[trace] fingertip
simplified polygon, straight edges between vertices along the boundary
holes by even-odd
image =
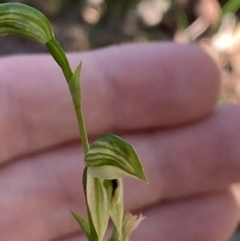
[[[215,193],[195,196],[179,200],[175,200],[161,204],[157,204],[150,210],[143,213],[148,217],[134,233],[135,240],[149,240],[156,241],[162,240],[175,241],[175,240],[182,241],[193,241],[191,240],[200,241],[225,241],[229,239],[234,232],[237,222],[237,209],[231,193],[227,190],[223,190]]]
[[[101,112],[98,119],[101,126],[101,116],[103,116],[109,121],[105,121],[106,129],[110,126],[114,129],[125,129],[154,128],[164,126],[172,126],[182,124],[193,121],[206,115],[214,109],[220,92],[221,78],[219,70],[212,60],[205,52],[195,45],[189,45],[170,43],[139,43],[137,44],[117,45],[89,53],[91,56],[90,63],[96,67],[91,69],[91,75],[96,77],[91,77],[92,83],[89,82],[89,71],[83,72],[83,79],[87,80],[83,84],[89,92],[86,96],[92,96],[91,98],[86,97],[86,105],[90,106],[92,101],[96,105],[102,102]],[[92,123],[96,120],[97,110],[93,119],[88,118],[88,112],[86,116],[89,126],[94,126]],[[94,106],[85,109],[93,110]],[[89,67],[85,65],[85,70]],[[98,96],[93,100],[93,96]]]

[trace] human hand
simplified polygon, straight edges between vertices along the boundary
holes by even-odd
[[[236,205],[229,188],[231,184],[240,180],[240,147],[240,110],[238,106],[227,106],[215,108],[220,86],[220,77],[218,71],[209,58],[195,47],[180,45],[155,43],[117,46],[87,53],[69,55],[71,64],[75,66],[83,59],[82,84],[83,105],[88,132],[92,140],[103,133],[108,132],[120,134],[134,145],[139,155],[150,181],[149,185],[133,180],[127,180],[125,184],[126,210],[135,209],[147,217],[133,235],[133,240],[170,241],[226,241],[233,231],[236,224]],[[70,210],[75,210],[80,213],[84,213],[85,206],[81,183],[81,176],[83,168],[83,153],[79,144],[77,124],[69,93],[61,72],[49,55],[17,56],[2,58],[0,68],[0,160],[1,164],[0,175],[0,240],[13,241],[71,241],[84,240],[75,221],[71,215]]]

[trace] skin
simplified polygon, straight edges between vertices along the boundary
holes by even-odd
[[[73,69],[83,60],[82,82],[83,104],[87,128],[91,141],[103,133],[110,132],[118,134],[129,140],[136,148],[150,181],[149,186],[137,180],[126,179],[125,186],[126,209],[138,213],[142,212],[147,218],[134,233],[133,240],[170,241],[226,241],[234,231],[237,221],[237,211],[236,202],[230,190],[232,184],[240,181],[240,108],[236,105],[216,106],[220,90],[220,73],[208,56],[196,47],[192,46],[162,43],[150,43],[118,46],[90,52],[68,55]],[[71,241],[84,240],[75,221],[71,216],[70,209],[85,214],[85,205],[81,185],[81,175],[83,167],[83,152],[80,145],[76,120],[67,86],[60,70],[49,55],[22,55],[1,58],[0,71],[0,196],[0,240],[23,241]]]

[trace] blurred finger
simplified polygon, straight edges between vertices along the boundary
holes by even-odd
[[[156,241],[193,241],[227,241],[233,233],[237,223],[236,204],[232,195],[229,191],[223,191],[213,194],[194,197],[180,201],[176,201],[162,205],[157,206],[153,209],[146,213],[147,219],[143,221],[133,235],[133,239],[141,241],[147,240]]]
[[[81,214],[85,214],[85,205],[81,183],[81,171],[83,166],[80,160],[83,156],[79,150],[79,146],[77,145],[56,152],[52,151],[47,154],[42,154],[35,157],[26,159],[8,166],[0,171],[0,186],[1,200],[0,210],[1,214],[0,223],[0,232],[1,236],[4,240],[19,241],[46,241],[66,236],[79,231],[79,227],[71,215],[70,210],[75,210]],[[190,240],[190,225],[197,225],[197,222],[210,223],[205,226],[206,230],[201,230],[206,233],[207,237],[218,228],[221,230],[219,237],[226,237],[232,230],[235,224],[236,205],[232,198],[229,194],[219,192],[216,196],[207,197],[207,195],[198,196],[189,200],[176,198],[174,201],[162,203],[161,208],[147,214],[148,218],[142,225],[146,225],[154,222],[154,228],[159,232],[157,237],[163,234],[164,240],[173,240],[172,231],[170,233],[170,223],[178,233],[184,229],[180,240]],[[161,184],[152,179],[150,185],[135,185],[134,187],[125,184],[126,209],[138,209],[161,201]],[[150,235],[157,236],[150,227],[146,227],[146,230],[150,231]],[[194,238],[201,233],[194,229],[192,230],[197,232],[192,234]],[[188,221],[184,222],[179,217],[184,217]],[[219,226],[219,220],[221,220],[223,226]],[[13,230],[12,226],[13,224],[18,224]],[[183,235],[189,232],[189,237]],[[219,236],[209,236],[216,239]],[[139,230],[145,230],[143,226]],[[201,218],[200,214],[206,215]],[[180,228],[176,229],[179,224]],[[216,216],[217,212],[220,216]]]
[[[236,204],[231,192],[227,190],[222,191],[207,195],[196,196],[188,199],[176,200],[169,203],[156,203],[151,209],[143,211],[146,219],[142,221],[139,227],[133,232],[132,239],[142,241],[148,240],[155,241],[203,241],[225,241],[229,239],[233,233],[237,223]],[[86,240],[83,236],[77,233],[73,234],[67,237],[56,240],[59,241],[73,241]],[[107,238],[110,234],[110,233],[107,234]]]
[[[125,186],[126,204],[126,210],[145,207],[161,200],[173,200],[203,193],[215,192],[227,187],[232,183],[239,181],[239,149],[238,145],[240,136],[237,131],[240,127],[240,112],[238,106],[226,106],[220,108],[207,118],[189,126],[151,133],[144,133],[127,137],[134,145],[142,160],[150,181],[149,185],[133,180],[128,180]],[[0,225],[2,235],[12,235],[11,240],[26,241],[31,237],[31,233],[21,233],[21,230],[32,229],[32,235],[38,234],[41,241],[53,238],[59,233],[63,235],[77,230],[77,227],[69,212],[70,208],[85,213],[83,192],[79,193],[81,189],[81,172],[83,168],[83,154],[78,145],[71,145],[67,147],[49,151],[11,164],[0,170],[1,215],[2,219]],[[8,230],[13,222],[20,223],[21,229]],[[29,214],[23,220],[22,218],[25,213]],[[45,233],[50,236],[44,237],[40,236]],[[232,121],[229,126],[229,117]],[[12,221],[10,217],[15,217]],[[61,222],[58,222],[60,216]],[[39,226],[39,222],[43,224]]]
[[[153,43],[149,44],[123,45],[86,53],[69,55],[72,65],[76,66],[82,58],[83,62],[82,85],[84,110],[89,136],[96,136],[103,132],[130,131],[164,127],[177,125],[195,120],[209,113],[213,108],[218,97],[220,82],[219,72],[211,60],[201,51],[197,47],[163,43]],[[1,105],[0,120],[0,150],[1,154],[0,163],[12,158],[55,146],[78,138],[77,124],[67,86],[60,70],[50,56],[43,55],[9,57],[1,59],[0,101]]]
[[[240,182],[240,150],[239,146],[240,140],[240,106],[236,105],[228,105],[223,107],[219,107],[212,115],[202,120],[185,127],[177,128],[151,133],[147,133],[137,136],[129,138],[129,142],[133,143],[143,162],[146,172],[149,176],[150,186],[147,186],[136,180],[129,180],[127,186],[128,190],[140,190],[148,199],[150,203],[160,199],[167,200],[191,195],[219,190],[225,188],[234,183]],[[128,198],[133,199],[135,204],[140,203],[139,196],[133,192],[129,192]]]

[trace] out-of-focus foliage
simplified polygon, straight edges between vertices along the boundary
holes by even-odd
[[[168,24],[159,25],[164,15],[171,7],[171,0],[53,0],[21,0],[18,1],[35,7],[45,13],[53,25],[57,37],[63,45],[66,50],[73,51],[85,50],[89,48],[96,48],[113,44],[118,43],[136,41],[145,41],[157,39],[171,39],[173,36],[173,31],[167,26]],[[11,45],[15,45],[15,52],[25,52],[44,51],[44,48],[27,40],[12,37],[8,37],[8,41],[1,40],[1,45],[0,54],[11,54]],[[1,0],[0,3],[12,1]]]
[[[228,12],[232,13],[235,13],[239,10],[240,6],[240,1],[238,0],[230,0],[223,6],[222,11],[224,13],[230,13]]]
[[[240,102],[240,25],[238,16],[240,5],[239,0],[232,0],[226,1],[222,7],[217,0],[200,0],[197,5],[197,18],[190,24],[185,24],[186,22],[184,18],[184,12],[182,13],[183,17],[179,21],[181,25],[186,25],[182,28],[178,28],[175,34],[174,41],[187,43],[191,42],[196,44],[203,48],[214,60],[221,70],[223,79],[223,94],[225,97],[225,102]]]
[[[205,15],[212,16],[212,18],[217,19],[216,10],[214,14],[204,14],[207,8],[203,9],[202,1],[207,7],[212,0],[114,0],[43,0],[39,1],[35,0],[20,0],[16,2],[21,2],[37,8],[47,15],[53,25],[57,37],[66,50],[73,51],[85,50],[91,48],[97,48],[118,43],[138,41],[172,40],[178,30],[186,28],[201,15]],[[24,39],[15,38],[11,36],[6,41],[3,37],[0,41],[1,46],[0,55],[7,54],[11,54],[13,44],[15,48],[14,52],[41,52],[46,50],[43,47]],[[223,6],[229,1],[214,1]],[[7,2],[11,2],[11,0],[0,0],[0,3]]]
[[[240,39],[239,14],[240,0],[127,0],[43,0],[39,1],[35,0],[18,0],[18,2],[24,3],[33,6],[45,13],[52,23],[56,36],[66,51],[81,51],[126,42],[135,42],[154,41],[173,40],[179,42],[195,43],[204,48],[214,59],[223,71],[223,75],[232,78],[232,74],[240,76],[240,54],[238,50]],[[0,56],[13,53],[44,52],[46,51],[43,46],[23,38],[11,36],[0,39]],[[231,84],[227,81],[227,88],[231,96],[234,91],[235,97],[230,99],[235,102],[240,100],[240,84],[236,86]],[[11,2],[11,0],[0,0],[0,3]],[[235,13],[235,15],[225,13],[230,11]]]

